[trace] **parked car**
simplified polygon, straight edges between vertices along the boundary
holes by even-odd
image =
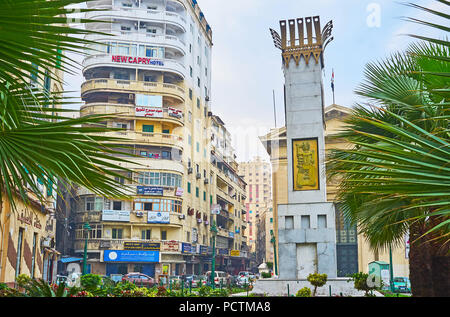
[[[241,277],[247,277],[249,280],[254,281],[256,279],[256,275],[254,273],[246,271],[242,271],[240,272],[239,272],[238,276]]]
[[[57,275],[56,280],[56,285],[60,285],[63,284],[67,285],[68,281],[68,277],[66,276],[61,275]]]
[[[411,287],[409,279],[405,277],[395,277],[394,280],[394,292],[403,293],[411,293]]]
[[[169,276],[169,283],[171,280],[172,284],[176,284],[174,283],[181,285],[181,282],[183,278],[181,277],[183,276],[175,275],[173,276]]]
[[[138,286],[153,287],[155,283],[154,278],[151,277],[142,273],[138,273],[132,272],[134,273],[129,273],[125,275],[122,277],[122,281],[128,281]]]
[[[242,275],[243,276],[239,276],[237,280],[237,286],[243,287],[244,286],[248,285],[252,285],[253,280],[248,276]]]
[[[223,286],[227,285],[227,273],[226,273],[222,271],[215,271],[215,275],[214,280],[216,286],[219,286],[221,283]],[[206,274],[207,282],[210,282],[211,278],[211,271],[207,271]]]
[[[184,278],[186,285],[189,286],[191,281],[192,281],[192,287],[195,288],[200,287],[200,281],[206,283],[206,278],[205,276],[191,275],[185,275]]]

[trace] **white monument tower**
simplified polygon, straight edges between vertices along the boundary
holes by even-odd
[[[334,204],[327,201],[325,166],[324,113],[324,101],[322,75],[324,64],[323,52],[327,44],[333,40],[331,33],[333,26],[331,20],[322,31],[319,16],[280,21],[281,35],[271,29],[275,44],[282,52],[283,67],[285,78],[285,109],[287,133],[288,181],[288,204],[278,206],[279,279],[304,279],[311,273],[326,273],[330,279],[337,277],[336,254],[335,210]]]

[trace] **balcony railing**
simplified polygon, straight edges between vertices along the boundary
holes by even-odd
[[[119,114],[122,116],[136,117],[136,107],[140,107],[134,105],[124,104],[120,104],[97,102],[99,103],[90,103],[82,106],[80,110],[81,116],[87,115],[100,114]],[[177,116],[173,114],[174,112],[168,108],[162,108],[162,113],[162,117],[146,117],[150,119],[165,120],[173,121],[177,123],[181,126],[185,125],[184,124],[183,118],[184,116],[181,110],[176,109],[179,115]],[[161,108],[153,108],[160,110]],[[141,119],[145,118],[139,117]]]
[[[86,13],[86,19],[103,19],[107,17],[128,18],[134,20],[138,19],[143,22],[148,21],[163,21],[166,23],[176,24],[178,26],[185,32],[186,30],[186,19],[181,15],[175,12],[171,12],[160,10],[154,10],[143,8],[127,8],[123,7],[113,6],[112,10],[104,11],[95,11]]]
[[[123,91],[160,94],[178,98],[181,102],[185,102],[185,89],[179,85],[166,83],[155,82],[133,81],[129,80],[107,79],[92,79],[94,80],[89,80],[83,83],[81,87],[81,96],[88,92],[106,90],[123,92]]]
[[[182,62],[175,59],[166,58],[161,60],[164,65],[144,64],[140,64],[120,63],[113,61],[113,55],[104,53],[102,54],[90,55],[83,60],[84,71],[91,68],[98,67],[119,67],[136,69],[136,68],[148,70],[171,72],[175,73],[184,78],[186,77],[186,67]]]

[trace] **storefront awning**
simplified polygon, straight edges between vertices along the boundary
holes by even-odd
[[[64,258],[60,259],[60,262],[65,263],[69,263],[81,261],[83,260],[82,258],[70,257],[66,258]]]

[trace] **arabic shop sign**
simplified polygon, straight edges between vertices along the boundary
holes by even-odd
[[[156,60],[151,58],[141,57],[122,56],[118,55],[113,55],[112,58],[112,62],[120,63],[137,64],[149,65],[160,66],[164,66],[164,62],[160,60]]]
[[[163,189],[162,187],[146,186],[137,186],[137,195],[142,195],[159,196],[163,196]]]
[[[124,242],[124,250],[137,250],[156,251],[160,251],[160,243],[156,243],[138,242]]]
[[[163,118],[163,109],[159,108],[150,107],[138,106],[140,107],[135,107],[135,116],[138,117],[148,117]]]

